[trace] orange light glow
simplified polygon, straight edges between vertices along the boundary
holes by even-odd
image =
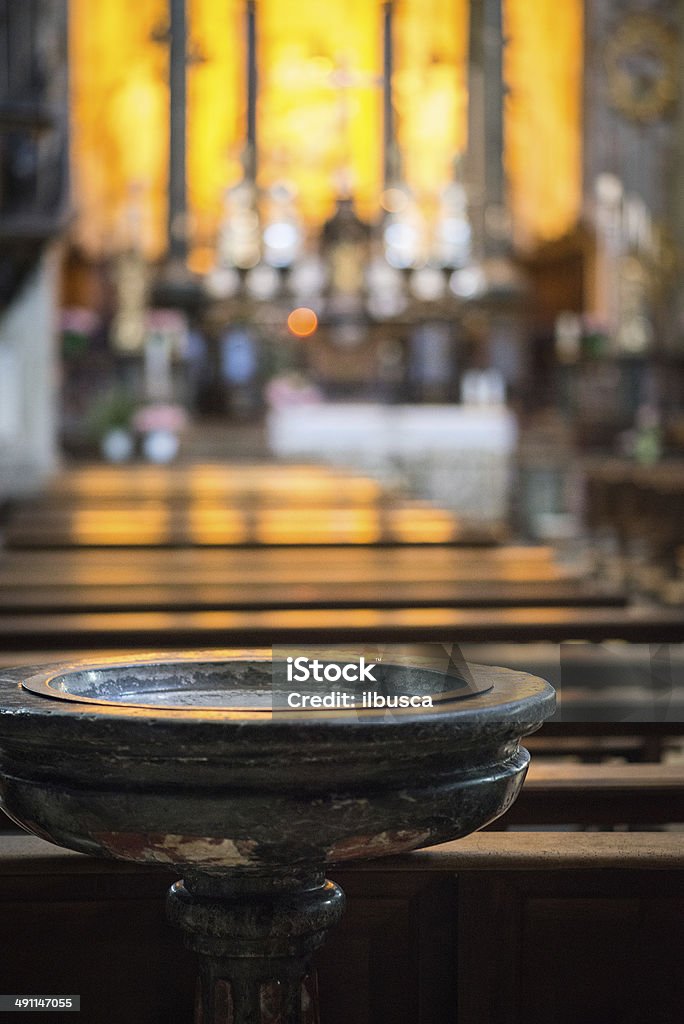
[[[307,307],[298,307],[291,312],[288,317],[287,322],[288,327],[292,334],[302,338],[311,336],[315,331],[318,325],[318,319],[316,313],[311,309]]]

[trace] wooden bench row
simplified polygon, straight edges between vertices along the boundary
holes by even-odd
[[[247,610],[289,608],[330,608],[461,607],[465,608],[546,606],[599,607],[620,607],[626,604],[623,594],[603,591],[580,582],[562,581],[502,582],[492,581],[375,582],[319,581],[315,583],[245,582],[238,584],[199,584],[180,580],[174,583],[154,584],[51,584],[38,587],[29,585],[0,585],[0,611],[12,613],[47,614],[54,612],[160,611]]]
[[[670,609],[603,607],[584,608],[552,605],[524,607],[396,607],[305,608],[300,606],[275,609],[175,611],[56,612],[43,615],[0,613],[0,651],[34,648],[156,648],[162,646],[208,647],[213,646],[268,646],[272,644],[379,643],[437,642],[442,643],[546,642],[622,640],[637,643],[681,643],[683,634],[682,613]]]
[[[302,463],[240,461],[235,463],[219,462],[180,463],[169,466],[142,465],[114,466],[95,463],[73,466],[62,471],[54,480],[40,502],[51,506],[78,501],[85,503],[124,500],[186,500],[190,498],[210,500],[231,500],[247,497],[263,500],[273,497],[320,502],[344,493],[355,500],[376,499],[389,490],[372,478],[354,471],[326,465]]]
[[[0,553],[0,610],[46,613],[54,611],[249,609],[299,607],[478,607],[534,605],[625,606],[624,593],[562,574],[548,548],[538,550],[512,546],[489,550],[439,548],[429,549],[412,546],[404,548],[376,549],[313,548],[294,551],[252,549],[214,552],[178,549],[162,553],[147,549],[111,552],[83,550],[71,552],[7,551]]]
[[[642,826],[684,822],[684,764],[599,764],[547,763],[533,758],[520,798],[495,825],[503,829],[515,826],[572,824],[602,827],[616,825]]]
[[[684,861],[680,834],[479,833],[456,843],[329,872],[348,894],[348,909],[340,927],[331,934],[318,959],[322,1018],[327,1024],[473,1024],[597,1024],[604,1021],[678,1023],[684,999],[681,951],[684,946]],[[0,936],[3,992],[80,993],[83,1019],[89,1023],[184,1024],[191,1020],[196,966],[175,930],[164,921],[164,894],[174,876],[165,870],[96,860],[57,849],[35,838],[0,836]],[[49,1018],[59,1024],[72,1018],[57,1013]]]
[[[326,545],[478,544],[493,544],[501,537],[501,530],[461,522],[454,514],[417,502],[402,502],[387,506],[362,506],[314,508],[215,507],[207,506],[172,509],[167,506],[138,508],[127,506],[99,509],[90,508],[42,514],[21,512],[9,520],[4,532],[6,546],[13,548],[47,549],[133,546],[167,548],[188,546],[223,547]]]
[[[102,469],[95,467],[65,474],[42,499],[24,503],[11,511],[5,528],[5,544],[15,548],[77,548],[88,547],[269,546],[327,544],[345,545],[460,544],[464,543],[493,544],[502,538],[501,525],[462,521],[452,512],[401,494],[398,489],[353,473],[328,468],[270,464],[261,466],[222,466],[159,470],[148,479],[136,469]]]
[[[354,582],[467,582],[490,581],[513,583],[569,581],[568,574],[558,568],[551,548],[508,545],[490,549],[406,545],[397,548],[355,547],[305,547],[296,550],[279,548],[223,549],[181,548],[163,551],[152,548],[88,549],[65,551],[18,551],[0,548],[0,581],[20,585],[29,581],[35,585],[78,584],[226,584],[248,582],[274,583],[339,581]]]
[[[387,640],[513,641],[620,638],[635,641],[678,641],[684,636],[684,617],[676,610],[626,608],[622,595],[567,578],[555,565],[550,550],[513,547],[484,550],[410,547],[394,549],[330,549],[203,551],[196,550],[152,551],[5,552],[0,558],[0,647],[6,651],[32,638],[38,647],[58,646],[60,634],[85,648],[101,645],[126,646],[174,643],[195,645],[281,642],[294,636],[302,642]]]

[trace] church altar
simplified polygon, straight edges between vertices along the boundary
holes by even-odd
[[[368,403],[308,403],[281,407],[270,412],[267,421],[268,443],[273,454],[282,458],[304,458],[362,470],[386,480],[395,476],[415,493],[453,511],[467,519],[498,521],[504,519],[507,513],[517,435],[516,421],[511,411],[502,405],[384,405]]]

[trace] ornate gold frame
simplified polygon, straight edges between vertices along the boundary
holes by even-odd
[[[677,97],[678,47],[674,32],[660,20],[648,14],[628,15],[620,24],[604,50],[610,99],[613,106],[630,119],[645,123],[650,123],[662,117]],[[662,65],[662,73],[654,78],[649,88],[639,96],[635,94],[635,80],[622,63],[625,57],[638,52],[653,53]]]

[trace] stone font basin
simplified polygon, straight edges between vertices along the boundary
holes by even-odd
[[[363,707],[362,688],[346,686],[359,699],[353,708],[290,708],[283,688],[272,682],[271,653],[214,651],[162,656],[149,655],[59,666],[6,670],[0,674],[0,792],[5,809],[19,824],[47,840],[79,851],[145,863],[165,863],[185,877],[172,888],[168,910],[202,958],[202,987],[195,1021],[205,1024],[275,1020],[294,1024],[317,1020],[307,960],[342,909],[342,892],[323,877],[329,864],[409,850],[465,836],[506,812],[522,785],[529,757],[518,742],[554,711],[554,693],[545,681],[516,671],[472,665],[445,687],[423,663],[385,664],[379,690],[433,698],[433,707]]]

